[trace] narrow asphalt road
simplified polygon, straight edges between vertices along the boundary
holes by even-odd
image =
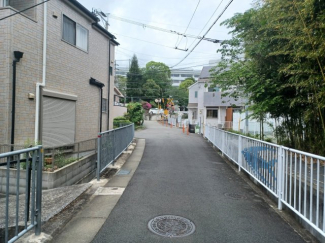
[[[256,194],[216,152],[201,136],[194,134],[187,135],[182,133],[181,129],[163,126],[154,121],[145,121],[146,129],[136,133],[136,138],[146,138],[146,147],[140,164],[124,193],[99,232],[92,242],[148,242],[152,243],[161,242],[229,243],[234,242],[305,242],[288,224],[287,225],[261,197]],[[162,215],[175,215],[187,218],[193,222],[196,228],[194,233],[188,236],[177,238],[162,237],[151,232],[148,228],[148,222],[155,217]]]

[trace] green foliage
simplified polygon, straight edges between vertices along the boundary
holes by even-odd
[[[144,81],[142,73],[139,67],[138,60],[135,54],[132,58],[131,63],[131,64],[128,74],[127,72],[126,90],[126,94],[127,98],[134,98],[137,100],[139,100],[141,98],[142,94],[142,88]]]
[[[76,158],[70,157],[70,158],[65,156],[61,150],[57,150],[55,153],[54,158],[54,163],[56,167],[57,165],[57,168],[61,168],[67,165],[76,161],[78,159]]]
[[[193,78],[187,78],[179,85],[179,89],[186,90],[188,94],[188,87],[189,87],[195,83],[195,79]]]
[[[153,79],[149,79],[143,84],[142,88],[143,96],[146,97],[151,98],[149,99],[154,99],[154,97],[160,97],[160,86],[156,84],[156,83]]]
[[[126,119],[128,118],[122,117],[116,117],[115,119],[114,117],[113,124],[114,128],[118,128],[118,127],[127,125],[133,123],[130,121]]]
[[[131,122],[136,124],[137,125],[142,125],[143,123],[143,117],[144,111],[143,111],[141,103],[135,102],[137,103],[132,103],[132,102],[128,104],[127,109],[127,113],[125,116],[125,118]]]
[[[254,9],[250,9],[243,14],[237,14],[233,18],[226,20],[223,24],[232,29],[233,39],[222,42],[222,47],[219,51],[222,55],[222,60],[215,68],[213,72],[214,83],[224,90],[226,94],[234,97],[243,96],[248,98],[248,103],[255,119],[263,120],[266,113],[270,113],[274,118],[281,119],[282,123],[277,132],[277,139],[281,143],[294,148],[324,155],[323,145],[325,141],[325,84],[324,68],[325,64],[325,47],[324,43],[325,29],[325,1],[311,0],[260,0]],[[263,137],[263,126],[261,132]]]
[[[146,66],[144,70],[143,69],[145,80],[152,80],[160,87],[159,91],[158,96],[150,97],[152,99],[160,97],[167,97],[168,93],[168,90],[172,87],[172,83],[170,78],[171,72],[168,66],[163,63],[151,61],[146,64]]]

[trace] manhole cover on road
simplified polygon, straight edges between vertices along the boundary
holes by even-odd
[[[174,237],[182,237],[187,236],[191,234],[195,231],[195,227],[194,223],[187,219],[179,216],[169,215],[162,215],[164,216],[159,216],[154,218],[149,221],[148,226],[149,230],[158,235],[171,238]]]
[[[246,196],[241,194],[235,193],[225,193],[224,195],[232,199],[238,200],[241,199],[246,199]]]

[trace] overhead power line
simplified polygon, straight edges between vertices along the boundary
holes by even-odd
[[[172,68],[178,65],[186,59],[192,52],[200,43],[205,37],[216,23],[221,17],[228,8],[233,1],[234,0],[230,0],[223,10],[217,18],[212,24],[209,28],[205,33],[203,36],[197,43],[183,59],[176,64],[170,67]]]
[[[189,27],[192,20],[194,16],[199,5],[201,0],[199,0],[194,11],[190,20],[184,32],[184,36],[186,34],[188,27]],[[182,39],[178,42],[180,45],[180,41],[181,42],[183,37],[180,38]],[[177,47],[178,46],[177,42],[175,46]]]
[[[119,17],[108,13],[109,17],[113,19],[125,22],[132,24],[141,26],[144,28],[149,28],[164,32],[181,36],[186,37],[194,38],[202,40],[210,41],[214,43],[219,43],[222,41],[215,39],[197,36],[189,34],[184,34],[176,31],[165,29],[163,28],[150,25],[149,25],[135,21]],[[175,47],[175,49],[180,49],[176,47]]]
[[[32,6],[17,12],[13,14],[7,16],[0,19],[0,21],[13,16],[17,14],[23,13],[24,12],[28,10],[38,6],[45,3],[46,2],[50,1],[51,0],[44,0],[43,2],[33,5]]]

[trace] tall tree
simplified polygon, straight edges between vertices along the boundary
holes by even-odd
[[[168,66],[163,63],[151,61],[146,64],[146,66],[144,70],[144,75],[146,80],[151,79],[160,87],[160,95],[159,93],[160,98],[166,98],[168,97],[168,93],[170,89],[172,86],[172,82],[170,78],[171,74],[171,72]]]
[[[243,14],[239,14],[222,23],[232,29],[233,39],[223,43],[222,47],[219,51],[223,56],[222,61],[214,70],[214,82],[224,89],[228,89],[231,95],[247,95],[254,113],[259,116],[267,112],[276,118],[281,118],[283,122],[280,128],[285,145],[317,153],[324,154],[322,145],[325,141],[325,125],[324,121],[325,109],[325,88],[324,83],[325,49],[324,42],[325,30],[324,26],[325,14],[325,1],[313,0],[261,0],[255,9],[251,9]]]
[[[159,85],[157,85],[153,79],[148,79],[144,85],[142,87],[143,95],[143,99],[148,101],[153,100],[160,97],[160,89]]]
[[[127,100],[138,100],[140,99],[142,95],[143,77],[142,73],[139,67],[138,60],[135,54],[132,58],[130,68],[128,73],[127,74],[127,80],[126,84],[127,90],[126,89]]]
[[[188,94],[188,87],[189,87],[195,83],[195,80],[192,76],[191,78],[187,78],[183,81],[181,83],[179,86],[179,88],[187,91]]]

